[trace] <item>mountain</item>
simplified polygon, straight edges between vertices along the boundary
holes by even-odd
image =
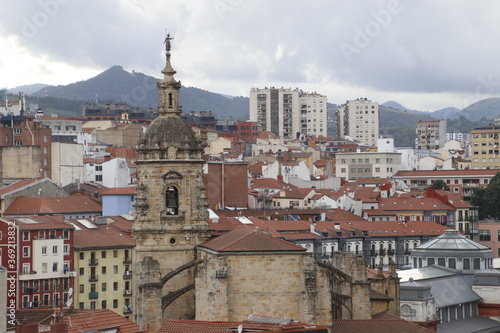
[[[468,119],[472,121],[479,121],[484,118],[490,120],[500,116],[500,98],[487,98],[474,103],[464,109],[457,114],[457,116],[464,116]]]
[[[37,84],[23,85],[19,86],[9,89],[9,93],[14,94],[16,94],[20,92],[23,92],[28,95],[36,92],[50,85],[46,84],[40,83],[35,83]]]
[[[463,110],[453,107],[450,107],[428,113],[436,119],[449,119],[458,117],[459,113]]]
[[[31,95],[37,97],[48,96],[73,100],[102,103],[112,101],[140,107],[151,107],[156,108],[158,104],[158,94],[156,83],[160,79],[134,71],[130,72],[125,71],[122,66],[114,66],[90,79],[63,86],[47,86]],[[245,121],[248,117],[248,108],[249,102],[247,97],[236,97],[228,98],[223,95],[192,87],[183,87],[180,91],[180,98],[184,112],[197,111],[211,111],[215,114]]]

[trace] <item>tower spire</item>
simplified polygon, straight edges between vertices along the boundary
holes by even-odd
[[[176,72],[173,68],[170,61],[171,55],[171,41],[173,38],[168,33],[164,41],[166,53],[166,64],[162,72],[164,76],[163,80],[159,81],[157,84],[159,95],[159,105],[158,110],[159,116],[177,116],[182,113],[182,109],[179,103],[179,93],[181,86],[181,82],[174,79]]]

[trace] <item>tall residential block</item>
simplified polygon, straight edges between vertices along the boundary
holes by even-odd
[[[445,120],[438,120],[434,121],[418,121],[416,130],[417,138],[416,149],[428,149],[426,150],[434,149],[438,149],[443,147],[446,140],[446,133],[447,126]]]
[[[480,127],[476,128],[471,131],[471,142],[472,150],[471,163],[472,169],[500,169],[499,147],[500,141],[500,126],[490,126],[486,127]]]
[[[357,98],[359,99],[349,101],[338,107],[337,116],[337,133],[340,138],[344,138],[348,136],[361,143],[371,146],[377,146],[377,142],[379,135],[379,106],[377,102],[373,102],[365,98]]]
[[[262,89],[256,88],[252,88],[250,92],[250,120],[258,123],[259,131],[270,131],[279,136],[285,139],[292,139],[299,138],[304,135],[327,136],[327,97],[323,95],[315,93],[304,93],[301,89],[279,88],[270,87]]]

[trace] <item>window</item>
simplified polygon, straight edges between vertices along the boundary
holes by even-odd
[[[106,305],[106,300],[102,300],[101,305],[102,309],[106,309],[107,303]]]
[[[102,292],[105,292],[107,288],[105,287],[107,287],[106,284],[107,283],[102,283],[102,284],[101,288]]]
[[[40,239],[44,239],[45,237],[45,232],[44,230],[40,230],[39,232],[38,230],[38,238]]]
[[[54,262],[52,267],[52,271],[55,272],[59,271],[58,270],[58,263],[56,262]]]
[[[65,244],[64,246],[64,250],[63,250],[65,255],[68,255],[70,253],[69,248],[69,244]]]
[[[70,236],[69,230],[65,229],[64,231],[63,229],[63,238],[65,239],[69,239],[69,234]]]
[[[90,308],[92,309],[96,309],[96,302],[95,301],[91,301],[90,304]]]
[[[478,270],[480,269],[480,258],[474,258],[473,261],[473,269]]]
[[[54,245],[52,251],[53,254],[57,254],[58,252],[58,246],[56,245]]]
[[[42,255],[47,255],[47,246],[42,246],[41,251]]]
[[[113,308],[116,308],[114,309],[118,308],[118,301],[119,300],[115,299],[113,301]]]
[[[491,234],[490,230],[479,230],[479,240],[482,241],[491,241]]]
[[[117,250],[113,250],[113,258],[118,258],[118,251]]]
[[[115,265],[113,267],[113,274],[118,274],[118,267],[119,266]]]
[[[118,282],[114,282],[113,285],[113,291],[117,291],[118,289]]]
[[[427,258],[427,265],[429,266],[435,264],[435,258]]]
[[[42,273],[47,273],[47,263],[42,263]]]
[[[28,231],[24,231],[23,234],[23,241],[28,241],[30,240],[29,236],[29,232]]]
[[[101,254],[101,258],[105,259],[106,257],[106,251],[102,251]]]
[[[83,268],[79,268],[79,275],[82,276],[84,275],[84,268],[82,267]]]
[[[466,270],[470,270],[470,258],[464,258],[463,261],[463,269]]]
[[[102,274],[106,274],[106,266],[104,266],[101,268]]]
[[[44,292],[48,292],[50,289],[50,283],[48,279],[44,279]]]
[[[79,255],[79,259],[82,260],[84,259],[84,252],[80,252]]]
[[[23,249],[23,258],[29,258],[30,256],[30,247],[28,246],[24,246]]]

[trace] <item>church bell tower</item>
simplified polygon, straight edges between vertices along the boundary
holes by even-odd
[[[165,318],[194,318],[195,313],[194,286],[195,269],[198,263],[194,247],[208,239],[208,214],[203,175],[203,165],[201,140],[196,137],[192,129],[180,115],[182,111],[179,101],[179,91],[182,83],[173,79],[176,72],[171,65],[171,38],[168,34],[165,40],[166,56],[166,65],[162,72],[165,76],[157,84],[159,96],[158,116],[149,126],[138,143],[137,174],[137,198],[135,208],[135,222],[133,226],[133,236],[136,241],[136,260],[133,271],[133,318],[142,328],[148,325],[151,332],[157,332]]]

